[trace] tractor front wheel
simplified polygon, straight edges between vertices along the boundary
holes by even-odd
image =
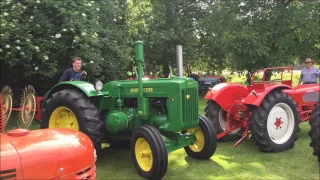
[[[142,177],[149,179],[161,179],[165,174],[167,170],[168,162],[168,154],[166,150],[165,143],[161,136],[160,132],[155,128],[151,126],[146,125],[136,129],[133,134],[131,142],[131,153],[134,164],[138,174]]]
[[[213,124],[210,119],[206,118],[208,117],[201,115],[199,117],[199,126],[198,126],[194,128],[187,129],[186,133],[193,133],[196,137],[194,144],[184,147],[185,150],[187,154],[191,157],[199,159],[208,159],[215,153],[217,145],[217,141],[216,136],[217,136],[215,128]]]
[[[309,145],[313,148],[313,155],[318,157],[318,162],[320,162],[320,102],[319,100],[314,109],[313,109],[311,118],[309,121],[309,123],[311,127],[310,132],[309,130],[308,134],[311,139],[311,141]]]
[[[66,90],[59,91],[53,94],[51,98],[46,101],[46,105],[42,117],[41,128],[67,128],[77,130],[82,132],[90,138],[93,143],[96,150],[101,150],[101,143],[104,137],[104,126],[103,122],[100,118],[100,114],[99,111],[89,98],[85,97],[84,94],[76,90],[70,89],[64,89]]]
[[[270,92],[264,99],[261,103],[259,107],[256,108],[250,118],[250,122],[252,133],[256,141],[257,145],[261,151],[270,152],[278,152],[286,150],[292,148],[294,145],[294,143],[298,137],[298,131],[299,121],[297,106],[290,97],[286,94],[278,90]]]

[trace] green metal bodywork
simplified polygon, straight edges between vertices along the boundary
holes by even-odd
[[[105,123],[107,132],[113,136],[126,136],[130,138],[132,133],[135,129],[144,125],[150,125],[156,127],[162,135],[166,137],[166,144],[168,152],[193,144],[195,140],[194,134],[181,134],[181,131],[198,126],[199,125],[198,98],[198,85],[196,81],[191,78],[178,77],[164,78],[160,78],[148,80],[142,80],[143,49],[141,40],[135,43],[136,61],[138,65],[138,80],[125,80],[113,81],[105,83],[101,91],[97,91],[92,84],[82,81],[69,81],[58,84],[49,91],[45,96],[44,102],[55,92],[65,89],[76,89],[82,92],[89,98],[95,98],[95,103],[97,107],[101,112],[101,118]],[[159,112],[154,109],[153,102],[162,102],[158,104],[163,111]],[[125,103],[128,102],[135,102],[129,105]],[[162,106],[163,103],[167,106]]]
[[[198,103],[197,82],[190,78],[159,78],[157,79],[147,80],[143,82],[143,97],[150,101],[151,98],[165,98],[166,100],[168,114],[166,114],[166,123],[156,123],[163,120],[156,114],[150,114],[150,105],[138,110],[136,114],[143,114],[147,116],[146,120],[141,122],[143,124],[152,124],[161,130],[171,132],[175,132],[192,127],[198,126],[198,120],[199,116],[198,109]],[[117,81],[106,83],[101,91],[104,96],[100,101],[99,108],[103,111],[107,111],[111,109],[119,109],[114,102],[117,100],[119,90],[121,98],[137,98],[139,90],[137,80],[134,81]],[[136,127],[133,123],[131,128],[135,129]],[[121,108],[125,110],[125,107]],[[148,121],[154,119],[154,121]]]

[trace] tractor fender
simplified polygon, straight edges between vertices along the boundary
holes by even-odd
[[[101,95],[103,94],[100,94],[95,90],[94,85],[85,81],[64,81],[66,82],[62,82],[56,85],[44,95],[43,102],[47,102],[45,101],[52,96],[55,92],[66,89],[74,89],[78,90],[83,93],[88,97],[102,96]]]
[[[240,100],[245,98],[249,93],[249,89],[245,86],[240,84],[230,83],[222,83],[215,85],[212,89],[207,92],[204,98],[204,99],[211,100],[212,100],[219,104],[220,107],[226,111],[228,111],[228,108],[233,104],[235,100]]]
[[[259,106],[261,102],[262,102],[266,95],[270,93],[271,91],[276,90],[291,89],[291,87],[287,85],[281,84],[277,84],[265,88],[263,92],[259,93],[257,93],[253,90],[248,94],[244,100],[244,103],[250,105]]]

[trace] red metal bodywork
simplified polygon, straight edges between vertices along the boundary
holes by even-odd
[[[292,88],[292,80],[293,72],[291,67],[275,67],[269,68],[255,72],[263,72],[262,82],[254,82],[254,74],[252,77],[252,85],[246,86],[240,84],[228,83],[221,83],[215,86],[206,93],[204,99],[215,101],[226,113],[226,127],[225,131],[217,135],[218,139],[228,134],[234,130],[242,127],[245,130],[242,135],[243,137],[234,145],[236,146],[250,134],[249,127],[250,107],[257,107],[270,92],[277,89],[281,90],[293,98],[293,101],[297,103],[301,121],[307,121],[311,117],[310,114],[316,103],[319,98],[320,86],[317,84],[300,85]],[[267,70],[281,70],[281,78],[275,81],[265,81]],[[290,71],[291,73],[289,80],[283,80],[283,72]]]
[[[221,107],[223,109],[226,111],[228,111],[233,104],[234,104],[235,100],[241,100],[248,95],[249,91],[249,90],[247,87],[240,84],[228,83],[221,83],[216,85],[212,88],[212,89],[208,91],[204,97],[204,99],[211,100],[213,100],[218,103]]]
[[[37,106],[35,118],[36,119],[38,120],[41,121],[42,114],[41,105],[41,101],[42,101],[44,97],[40,96],[39,96],[37,97],[36,98],[36,108]]]
[[[0,178],[11,177],[14,179],[81,179],[95,179],[96,175],[96,170],[93,144],[89,138],[83,133],[69,129],[44,129],[31,131],[24,129],[14,129],[5,134],[1,134],[1,144],[0,148],[1,152],[0,158],[1,166]]]
[[[308,84],[304,85],[299,85],[291,89],[287,90],[283,90],[283,92],[287,93],[290,97],[292,97],[295,102],[296,102],[298,106],[298,110],[300,111],[299,117],[301,121],[308,121],[311,117],[311,112],[315,106],[317,101],[318,101],[320,96],[319,97],[320,88],[319,84]]]
[[[1,129],[0,136],[0,179],[42,179],[59,180],[57,179],[94,180],[96,177],[96,156],[92,141],[83,133],[78,131],[65,128],[66,129],[60,129],[50,128],[30,131],[26,129],[15,129],[10,131],[6,134],[4,134],[4,123],[2,101],[2,96],[0,93],[0,125]],[[37,99],[39,109],[41,97]]]

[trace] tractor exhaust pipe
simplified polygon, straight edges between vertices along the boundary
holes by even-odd
[[[177,76],[179,77],[183,77],[183,56],[182,49],[182,45],[178,45],[176,46],[176,50],[177,66]]]
[[[136,41],[135,43],[134,41],[135,49],[135,54],[136,62],[138,66],[137,74],[138,78],[138,90],[139,88],[138,95],[138,100],[139,98],[142,99],[143,97],[143,83],[142,79],[143,65],[142,65],[144,61],[143,54],[143,44],[145,44],[141,41]]]
[[[143,53],[143,44],[145,44],[141,41],[135,41],[134,44],[136,62],[138,66],[138,98],[137,96],[138,102],[138,115],[141,120],[149,120],[150,116],[150,103],[149,99],[144,97],[143,94],[143,89],[144,89],[142,77],[143,73],[143,64],[144,60]]]

